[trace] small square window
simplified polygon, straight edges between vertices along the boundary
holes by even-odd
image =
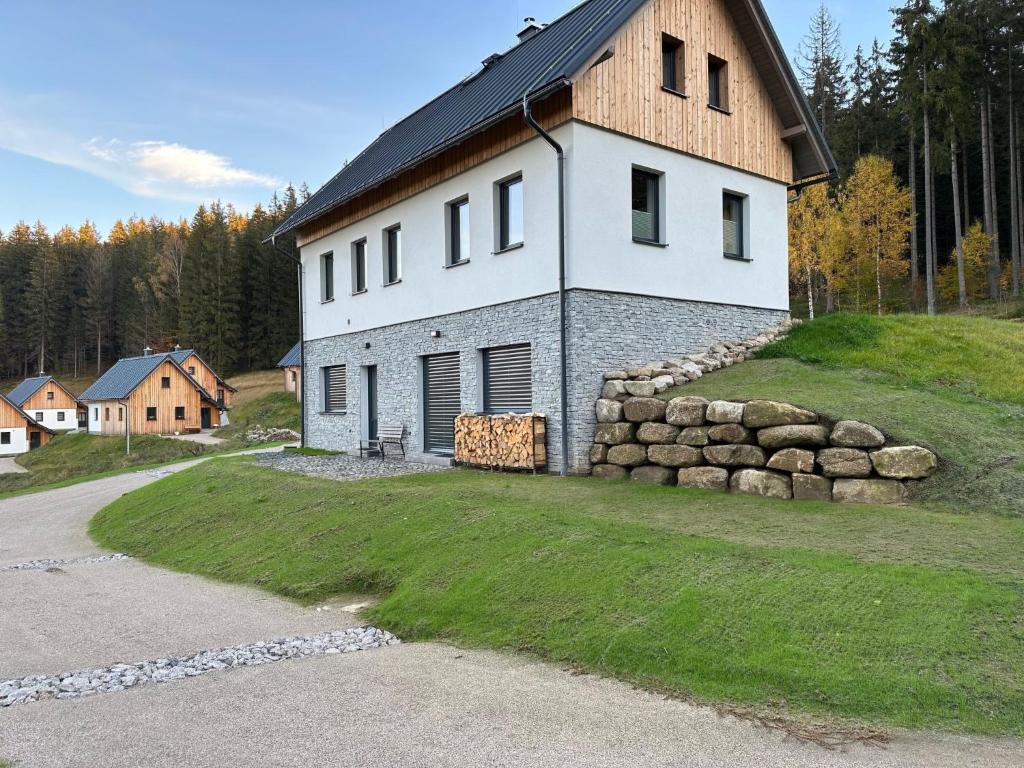
[[[522,244],[524,239],[523,216],[524,199],[523,194],[523,176],[516,176],[498,184],[498,220],[499,224],[498,239],[498,251],[504,250]]]
[[[366,278],[366,253],[367,243],[366,238],[352,243],[352,264],[351,268],[352,274],[352,294],[358,294],[367,291]]]
[[[635,240],[652,243],[660,243],[660,175],[652,172],[634,168],[632,172],[632,236]]]
[[[728,65],[726,61],[715,56],[709,54],[708,61],[709,106],[724,111],[728,111]]]
[[[189,374],[194,376],[196,372],[196,370],[195,366],[189,366],[188,368],[188,372]]]
[[[383,238],[384,252],[384,284],[389,285],[399,282],[401,278],[401,228],[399,224],[384,230]]]
[[[44,413],[42,412],[35,412],[35,421],[40,422],[42,421],[44,417]]]
[[[662,34],[662,84],[664,88],[670,91],[681,94],[685,93],[684,68],[684,57],[685,47],[683,41],[666,34]]]
[[[181,421],[185,420],[185,406],[175,406],[175,421]]]
[[[321,274],[321,302],[328,302],[334,300],[334,263],[333,252],[329,252],[321,255],[320,260]]]
[[[62,411],[58,411],[57,416],[57,421],[61,422],[65,421],[65,413]]]
[[[448,266],[461,263],[468,260],[470,256],[470,211],[469,198],[467,197],[452,202],[447,205],[448,217],[447,225],[448,243]]]
[[[744,244],[745,235],[744,226],[744,198],[733,193],[723,192],[723,252],[725,257],[739,259],[746,259]]]
[[[11,445],[11,432],[0,432],[0,444],[5,445]]]
[[[161,389],[171,389],[171,380],[169,376],[161,377]]]
[[[157,421],[157,407],[146,407],[146,421]]]
[[[53,391],[49,391],[48,390],[46,399],[50,401],[54,400],[54,393]]]

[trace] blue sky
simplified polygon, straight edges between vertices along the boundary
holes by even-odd
[[[219,198],[246,210],[290,180],[316,189],[383,129],[470,72],[488,54],[509,47],[524,15],[547,21],[565,11],[575,0],[449,0],[445,4],[395,0],[370,3],[347,0],[173,2],[94,0],[11,0],[0,4],[0,228],[6,232],[17,220],[41,221],[51,229],[92,219],[104,234],[119,216],[190,217],[199,201]],[[827,4],[841,24],[847,53],[876,37],[889,40],[891,0],[831,0]],[[764,0],[786,50],[793,56],[817,3],[810,0]]]

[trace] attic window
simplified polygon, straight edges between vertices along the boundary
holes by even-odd
[[[161,377],[161,389],[171,389],[171,380],[169,376]]]
[[[664,33],[662,39],[662,85],[664,89],[679,94],[685,94],[684,63],[684,55],[685,47],[683,41]]]
[[[728,63],[724,60],[709,54],[708,63],[709,106],[717,110],[728,111]]]
[[[46,399],[49,400],[53,400],[54,398],[54,392],[52,391],[47,391],[46,396],[47,394]]]

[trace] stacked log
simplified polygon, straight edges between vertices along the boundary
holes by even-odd
[[[455,461],[469,465],[505,469],[538,469],[546,466],[546,421],[544,416],[539,414],[515,414],[487,415],[466,413],[456,418],[455,427]]]

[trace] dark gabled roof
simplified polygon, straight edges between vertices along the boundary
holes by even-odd
[[[0,393],[0,401],[6,402],[9,405],[23,417],[24,417],[30,426],[34,428],[38,428],[51,434],[55,434],[53,430],[48,428],[36,421],[31,417],[17,404],[8,397]]]
[[[300,348],[301,342],[294,345],[281,359],[277,365],[278,368],[292,367],[301,365],[301,361]]]
[[[157,353],[137,357],[120,359],[82,394],[78,398],[80,402],[117,400],[125,399],[165,361],[170,361],[195,385],[205,399],[216,402],[212,396],[192,377],[182,367],[178,359],[184,360],[193,350],[183,350],[167,353]]]
[[[272,237],[285,234],[325,214],[520,109],[524,96],[537,97],[549,94],[568,84],[647,0],[586,0],[503,54],[489,57],[483,68],[385,131],[274,230]],[[835,172],[836,164],[799,83],[760,0],[725,0],[786,129],[798,131],[789,139],[793,150],[793,172],[797,181]]]
[[[7,400],[20,408],[25,402],[48,382],[53,377],[49,376],[39,376],[27,378],[16,386],[6,397]]]
[[[524,95],[537,95],[567,82],[646,0],[587,0],[498,57],[476,74],[465,79],[383,133],[275,229],[274,237],[288,232],[340,205],[508,113],[520,109]]]

